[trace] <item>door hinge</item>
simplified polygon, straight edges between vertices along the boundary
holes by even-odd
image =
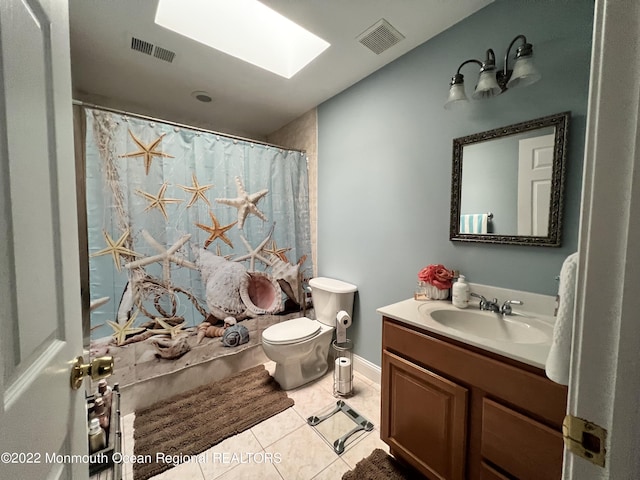
[[[607,430],[589,421],[570,415],[564,417],[562,429],[564,444],[569,451],[599,466],[604,467],[605,463],[606,451],[605,446],[606,442]]]

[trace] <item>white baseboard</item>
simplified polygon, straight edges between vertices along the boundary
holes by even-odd
[[[379,385],[381,384],[381,368],[373,363],[358,355],[354,354],[353,357],[353,365],[354,371],[358,373],[366,378]]]

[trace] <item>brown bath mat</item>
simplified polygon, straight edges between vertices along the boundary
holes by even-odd
[[[419,474],[410,470],[402,465],[396,460],[381,449],[375,449],[369,456],[358,462],[353,470],[347,472],[343,475],[342,480],[416,480],[424,478]]]
[[[133,464],[134,480],[145,480],[176,465],[157,460],[180,460],[180,457],[187,457],[182,461],[189,461],[191,455],[198,455],[225,439],[252,427],[262,421],[291,407],[294,403],[269,374],[263,364],[227,378],[189,391],[136,412],[134,424],[134,453],[137,460],[142,458],[143,462]]]

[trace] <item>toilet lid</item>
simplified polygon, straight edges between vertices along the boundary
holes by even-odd
[[[317,335],[321,328],[320,323],[305,317],[301,317],[276,324],[269,327],[263,332],[262,337],[265,342],[272,344],[285,344],[303,341],[311,338]]]

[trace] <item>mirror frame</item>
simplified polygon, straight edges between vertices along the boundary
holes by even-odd
[[[450,229],[450,240],[454,241],[556,247],[561,246],[561,238],[566,159],[567,137],[570,111],[552,115],[454,139],[453,144],[453,156],[451,198]],[[459,230],[460,220],[463,156],[463,146],[468,145],[547,127],[555,126],[554,156],[553,161],[548,235],[544,237],[490,234],[461,234]]]

